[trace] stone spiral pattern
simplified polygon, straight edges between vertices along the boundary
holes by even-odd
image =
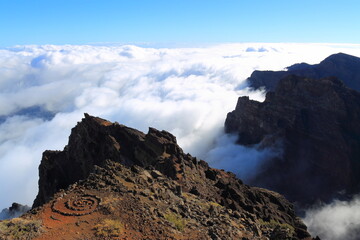
[[[67,216],[80,216],[89,214],[95,211],[99,205],[101,200],[97,196],[93,195],[83,194],[85,195],[77,195],[67,196],[59,198],[55,201],[54,202],[52,206],[52,211]]]

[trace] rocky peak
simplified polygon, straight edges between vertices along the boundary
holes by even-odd
[[[138,165],[142,167],[153,167],[158,169],[166,175],[174,178],[179,177],[177,174],[181,167],[175,164],[177,155],[182,154],[182,150],[177,145],[175,137],[166,131],[159,131],[150,127],[148,135],[136,130],[117,123],[112,123],[106,120],[85,114],[85,118],[72,129],[68,144],[63,151],[45,151],[39,168],[39,193],[34,202],[33,207],[39,206],[48,201],[51,196],[58,191],[81,179],[85,179],[93,171],[95,166],[104,166],[106,160],[110,159],[127,166]],[[163,160],[170,157],[172,158],[167,161]]]
[[[12,205],[8,208],[3,209],[0,213],[0,220],[9,219],[18,217],[23,214],[30,210],[30,207],[26,205],[22,205],[18,203],[12,203]]]
[[[306,227],[296,215],[291,204],[280,194],[260,188],[253,188],[244,184],[231,173],[209,167],[207,163],[183,152],[176,142],[176,138],[168,132],[150,128],[147,134],[117,123],[112,123],[103,119],[85,114],[85,118],[72,129],[68,144],[63,151],[45,151],[39,169],[39,192],[29,218],[41,218],[46,226],[63,226],[63,222],[79,221],[77,226],[68,225],[75,228],[81,225],[81,217],[90,223],[106,217],[115,218],[127,223],[123,235],[135,239],[181,239],[186,236],[191,239],[239,239],[243,238],[256,239],[280,236],[284,239],[310,239]],[[43,239],[54,233],[52,229]],[[131,235],[134,230],[138,235]],[[86,209],[78,209],[84,205]]]
[[[268,92],[263,103],[252,101],[245,97],[240,98],[235,110],[228,114],[225,124],[225,128],[228,133],[238,133],[238,142],[245,145],[258,144],[262,147],[273,147],[279,142],[283,143],[284,153],[282,157],[269,160],[262,166],[263,171],[259,173],[252,183],[278,191],[284,194],[292,200],[302,203],[311,203],[319,199],[324,201],[329,200],[338,192],[345,190],[350,193],[359,191],[360,155],[360,93],[345,87],[343,83],[336,78],[314,79],[290,75],[279,82],[274,92]]]

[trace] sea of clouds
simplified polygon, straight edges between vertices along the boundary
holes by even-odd
[[[233,144],[236,137],[223,134],[223,126],[227,113],[234,109],[239,96],[248,95],[252,99],[263,101],[265,92],[251,91],[247,88],[245,80],[255,70],[281,70],[290,65],[301,62],[318,63],[330,54],[342,52],[360,56],[360,45],[310,44],[276,44],[242,43],[240,44],[226,44],[196,48],[154,48],[129,45],[115,46],[82,46],[64,45],[20,46],[0,49],[0,209],[11,206],[12,201],[30,205],[37,194],[38,168],[43,150],[62,150],[66,143],[72,127],[87,113],[121,123],[146,132],[149,126],[174,133],[184,151],[210,162],[212,166],[234,171],[245,180],[253,176],[269,154],[279,154],[279,152],[268,149],[259,151],[253,148],[247,148]]]
[[[355,195],[351,200],[347,201],[334,200],[331,204],[322,204],[319,206],[315,206],[310,209],[306,212],[305,218],[303,219],[308,228],[311,233],[319,235],[321,239],[328,240],[358,240],[360,235],[360,195]]]

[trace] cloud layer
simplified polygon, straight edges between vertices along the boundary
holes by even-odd
[[[235,135],[223,134],[218,137],[215,141],[214,146],[209,150],[205,156],[206,161],[212,166],[221,169],[225,169],[233,172],[243,180],[246,182],[252,180],[256,175],[260,171],[263,164],[266,160],[281,156],[283,152],[279,143],[279,147],[268,149],[270,148],[260,149],[255,146],[249,147],[236,144],[237,136]]]
[[[308,227],[308,230],[315,235],[318,235],[321,239],[332,240],[355,240],[359,239],[360,233],[360,196],[355,196],[349,201],[343,201],[337,200],[327,205],[318,206],[308,210],[304,219],[304,221]]]
[[[43,151],[47,149],[58,150],[63,148],[66,143],[71,129],[82,117],[84,112],[124,124],[146,132],[149,126],[169,131],[176,135],[181,148],[195,156],[208,159],[214,166],[236,171],[240,177],[247,178],[259,167],[264,156],[272,153],[266,150],[262,152],[234,145],[234,138],[223,135],[223,124],[227,113],[235,108],[238,96],[247,95],[254,99],[261,100],[265,98],[262,92],[250,92],[246,87],[245,80],[255,69],[266,70],[280,70],[292,64],[300,62],[317,63],[332,53],[343,52],[360,56],[360,45],[278,44],[220,44],[219,45],[200,48],[144,48],[130,45],[122,46],[55,46],[51,45],[37,46],[19,46],[9,49],[0,49],[0,183],[0,209],[10,206],[14,201],[30,205],[37,193],[38,167]]]

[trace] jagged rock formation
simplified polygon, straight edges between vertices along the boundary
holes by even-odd
[[[78,239],[103,239],[110,238],[133,239],[311,239],[304,224],[295,214],[292,206],[283,196],[268,190],[250,187],[244,184],[231,173],[209,167],[207,163],[183,152],[176,142],[176,138],[168,132],[150,128],[147,134],[125,126],[85,114],[85,118],[73,128],[68,144],[63,151],[45,151],[40,166],[39,192],[31,212],[24,217],[28,220],[41,219],[43,226],[42,233],[37,239]],[[112,227],[107,226],[110,222]]]
[[[238,134],[238,142],[245,145],[258,144],[262,147],[272,147],[278,144],[283,144],[284,156],[270,160],[262,165],[262,170],[253,181],[252,184],[272,189],[281,193],[293,201],[297,201],[303,204],[312,203],[318,199],[325,201],[330,199],[339,192],[344,190],[348,193],[360,192],[360,93],[345,87],[343,83],[335,78],[328,78],[316,80],[291,75],[281,80],[274,92],[268,92],[265,101],[261,103],[251,100],[247,97],[240,97],[235,110],[227,115],[225,124],[226,132]]]
[[[3,209],[0,213],[0,220],[8,219],[13,218],[19,217],[21,215],[25,213],[29,210],[30,210],[30,207],[26,205],[22,205],[18,203],[13,203],[11,207]]]
[[[309,78],[318,79],[329,77],[336,77],[342,80],[346,86],[355,90],[360,91],[360,58],[342,53],[337,53],[339,54],[334,54],[328,57],[318,64],[312,65],[304,63],[296,64],[291,66],[287,68],[287,71],[254,71],[251,76],[247,80],[251,87],[257,89],[263,87],[269,91],[274,91],[279,81],[283,78],[289,75],[296,75]]]

